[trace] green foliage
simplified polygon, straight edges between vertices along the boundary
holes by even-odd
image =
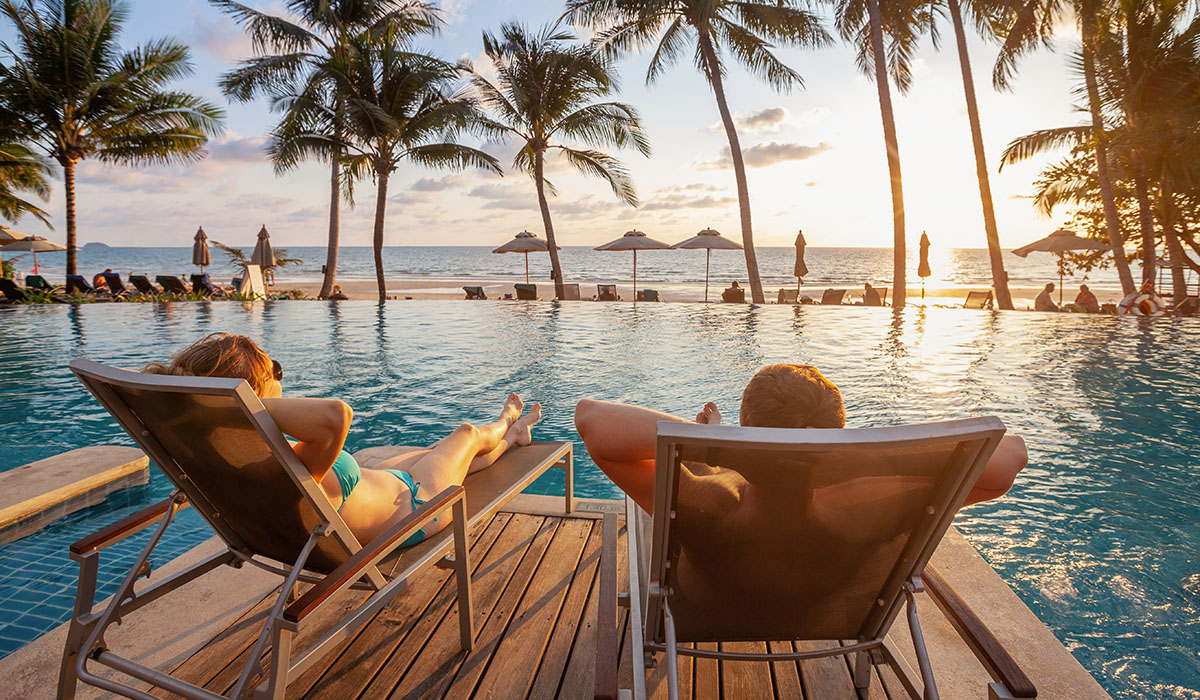
[[[13,134],[7,135],[0,134],[0,215],[13,222],[17,222],[25,214],[32,215],[50,228],[49,214],[34,203],[21,197],[19,193],[30,193],[44,201],[48,199],[50,192],[49,180],[53,173],[50,162]],[[0,107],[0,119],[4,110]]]
[[[210,243],[228,256],[230,264],[244,276],[247,271],[249,259],[241,249],[218,242],[214,240]],[[273,248],[276,268],[292,265],[298,266],[303,263],[303,259],[289,257],[286,248]]]

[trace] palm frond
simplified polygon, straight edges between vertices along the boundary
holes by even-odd
[[[1076,145],[1090,139],[1092,135],[1092,127],[1087,125],[1040,130],[1012,140],[1002,153],[1000,161],[1000,171],[1006,165],[1012,165],[1049,150]]]
[[[556,147],[570,164],[582,173],[603,179],[609,184],[613,192],[618,198],[634,207],[638,206],[637,193],[627,170],[619,160],[608,154],[599,151],[587,149],[575,149],[562,146]]]

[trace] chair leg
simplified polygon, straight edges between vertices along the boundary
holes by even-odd
[[[464,500],[460,499],[452,505],[454,549],[460,631],[460,636],[463,650],[470,652],[473,648],[474,639],[472,598],[469,559],[469,546],[466,529],[467,519]]]
[[[868,688],[870,684],[871,661],[869,652],[861,651],[855,654],[855,664],[853,678],[855,687],[860,690]]]
[[[678,700],[679,694],[678,667],[677,642],[676,632],[673,618],[670,607],[664,597],[663,603],[666,646],[666,655],[668,690],[668,700]]]
[[[905,584],[904,590],[906,597],[906,608],[911,635],[919,667],[924,690],[923,696],[924,700],[938,700],[938,694],[934,680],[927,649],[923,637],[917,613],[913,583]]]
[[[99,552],[91,551],[78,557],[80,566],[74,610],[71,618],[61,664],[57,696],[58,700],[74,700],[78,679],[75,669],[77,659],[90,629],[81,619],[85,616],[91,614],[93,610],[99,562]]]

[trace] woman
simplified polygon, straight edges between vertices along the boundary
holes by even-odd
[[[523,402],[517,394],[509,394],[496,421],[479,427],[466,422],[428,449],[411,451],[364,470],[343,447],[354,414],[348,405],[338,399],[282,398],[283,368],[248,337],[216,332],[176,354],[167,365],[152,363],[142,371],[161,374],[239,378],[247,381],[282,432],[286,434],[296,454],[360,542],[368,542],[447,487],[461,484],[467,474],[489,467],[511,446],[530,444],[532,426],[541,418],[541,406],[535,403],[522,418]],[[450,519],[448,512],[430,523],[403,544],[410,547],[445,527]]]

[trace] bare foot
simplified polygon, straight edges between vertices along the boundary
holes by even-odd
[[[534,403],[528,413],[518,419],[511,427],[508,434],[513,444],[520,446],[528,445],[532,442],[531,431],[532,426],[541,419],[541,407],[540,403]]]
[[[700,424],[717,425],[721,424],[721,414],[714,402],[708,402],[697,415],[695,421]]]
[[[518,419],[524,406],[523,402],[519,395],[515,393],[510,393],[505,402],[500,415],[500,419],[510,426]]]

